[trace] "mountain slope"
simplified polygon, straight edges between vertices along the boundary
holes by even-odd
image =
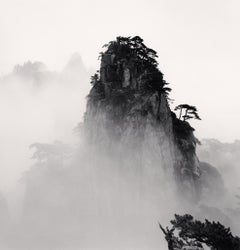
[[[122,155],[124,159],[129,159],[134,155],[138,162],[139,168],[146,169],[153,168],[156,173],[162,174],[162,171],[174,176],[181,191],[185,193],[190,199],[194,199],[198,191],[195,184],[195,180],[200,176],[200,171],[199,162],[195,152],[197,141],[193,133],[194,129],[185,121],[179,120],[176,116],[170,109],[168,103],[168,94],[171,89],[167,86],[162,74],[158,68],[156,59],[157,55],[154,50],[147,48],[140,37],[127,38],[123,37],[118,37],[116,41],[113,41],[106,45],[107,48],[105,52],[101,54],[101,61],[100,74],[95,74],[92,78],[92,88],[88,97],[87,110],[85,116],[85,126],[88,139],[95,143],[101,144],[101,149],[111,149],[116,154]]]

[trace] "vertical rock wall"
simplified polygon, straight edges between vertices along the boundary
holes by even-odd
[[[99,81],[96,82],[92,88],[88,97],[88,101],[87,110],[85,116],[85,126],[89,142],[100,145],[101,151],[104,147],[107,152],[115,150],[115,154],[122,154],[126,160],[134,157],[138,158],[139,164],[143,168],[150,168],[157,165],[163,170],[175,176],[176,182],[184,193],[192,199],[197,195],[195,181],[200,175],[199,161],[196,155],[196,139],[193,133],[194,129],[186,122],[179,120],[171,110],[168,104],[167,95],[156,86],[163,86],[164,82],[162,73],[150,67],[144,68],[140,59],[134,56],[126,58],[115,54],[112,50],[108,49],[102,56]],[[152,80],[157,74],[158,80],[157,84]]]

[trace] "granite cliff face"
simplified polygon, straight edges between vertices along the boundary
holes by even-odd
[[[172,89],[168,88],[162,74],[157,67],[156,52],[148,48],[143,44],[143,40],[139,37],[128,38],[118,37],[116,41],[113,41],[106,45],[107,48],[105,52],[101,54],[101,62],[100,71],[92,77],[92,88],[88,97],[87,108],[85,115],[85,128],[88,139],[93,144],[98,146],[100,152],[111,152],[111,155],[117,155],[121,162],[121,166],[129,165],[130,159],[135,159],[139,168],[143,172],[150,169],[158,182],[164,174],[174,177],[178,186],[178,190],[182,191],[185,195],[191,199],[196,196],[197,192],[196,181],[200,175],[199,161],[196,155],[196,139],[193,133],[194,129],[185,121],[179,120],[171,110],[168,103],[168,93]]]

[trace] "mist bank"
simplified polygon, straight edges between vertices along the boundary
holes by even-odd
[[[153,161],[154,153],[146,149],[133,148],[125,144],[111,143],[111,148],[90,144],[86,141],[85,133],[78,132],[79,143],[73,147],[63,143],[45,144],[37,143],[32,145],[33,156],[35,163],[22,177],[21,182],[25,190],[17,216],[6,221],[4,233],[4,246],[13,249],[120,249],[151,249],[168,248],[158,226],[158,221],[167,226],[174,213],[184,214],[188,213],[192,214],[197,218],[219,221],[232,229],[234,234],[239,233],[238,221],[239,211],[233,201],[232,196],[221,181],[221,177],[216,177],[217,170],[213,167],[208,166],[202,169],[207,171],[202,181],[207,180],[203,184],[207,189],[205,193],[197,203],[193,203],[180,194],[175,181],[171,174],[164,171],[163,165]],[[144,142],[148,145],[155,145],[155,140],[152,138]],[[144,159],[140,160],[139,155],[144,155]],[[151,168],[147,164],[151,160]]]
[[[240,141],[236,140],[231,143],[224,143],[219,140],[210,138],[212,139],[202,139],[201,144],[197,149],[199,157],[202,161],[208,162],[217,168],[221,174],[224,180],[224,182],[227,187],[231,192],[235,193],[239,187],[239,182],[240,170],[239,166],[240,158]]]
[[[15,68],[13,74],[4,78],[1,86],[9,96],[14,93],[10,103],[19,108],[16,128],[22,128],[12,137],[6,121],[6,140],[12,139],[15,151],[10,146],[7,166],[21,166],[21,177],[16,190],[11,191],[12,198],[2,199],[1,204],[2,213],[5,221],[2,227],[1,242],[4,249],[166,249],[166,243],[159,229],[158,221],[167,226],[174,213],[182,214],[189,213],[200,219],[216,220],[232,228],[234,233],[238,232],[239,207],[235,207],[234,198],[225,181],[224,172],[199,158],[196,152],[198,141],[194,134],[194,130],[188,119],[195,117],[186,111],[185,117],[179,117],[169,108],[169,94],[171,90],[157,66],[156,52],[146,47],[139,36],[131,38],[119,37],[105,46],[106,50],[101,55],[100,69],[91,78],[86,88],[79,84],[85,82],[84,77],[80,75],[79,56],[74,55],[62,73],[47,71],[42,63],[30,63]],[[84,94],[90,88],[83,120],[82,115],[85,109]],[[28,158],[27,152],[29,145],[32,156]],[[15,119],[16,113],[9,112]],[[18,92],[23,93],[19,98]],[[23,153],[18,149],[23,148]]]
[[[27,62],[22,65],[16,65],[11,73],[0,78],[0,102],[1,124],[0,135],[1,141],[0,148],[1,152],[0,161],[1,166],[0,173],[1,179],[0,189],[4,192],[11,192],[11,188],[15,185],[17,181],[21,176],[21,172],[29,168],[32,163],[31,156],[32,152],[28,149],[33,142],[52,142],[55,140],[62,140],[69,142],[74,141],[73,129],[81,121],[83,113],[85,109],[85,100],[88,90],[90,74],[83,64],[81,58],[78,54],[74,54],[61,72],[53,72],[48,70],[46,65],[40,62]]]

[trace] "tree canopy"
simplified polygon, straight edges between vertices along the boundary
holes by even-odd
[[[188,214],[183,215],[183,216],[175,214],[174,220],[171,220],[172,227],[170,231],[168,228],[165,231],[159,223],[161,229],[165,235],[165,238],[170,246],[173,246],[173,248],[169,248],[169,250],[173,250],[176,244],[182,245],[180,249],[185,246],[197,246],[203,249],[203,244],[205,244],[213,250],[240,250],[240,238],[231,234],[230,228],[227,228],[219,222],[211,222],[207,219],[203,222],[194,219],[192,215]],[[174,236],[175,229],[178,233],[178,236]],[[167,234],[170,237],[166,237]],[[170,244],[169,242],[175,242]]]
[[[139,77],[141,74],[141,80],[144,84],[141,86],[143,90],[151,90],[158,91],[161,93],[165,93],[167,96],[171,90],[167,85],[169,84],[163,79],[163,75],[158,68],[157,56],[157,52],[152,49],[148,48],[143,42],[142,38],[138,36],[130,37],[126,37],[118,36],[115,41],[110,41],[109,43],[104,45],[103,47],[107,48],[105,52],[101,52],[100,55],[101,58],[107,55],[111,55],[117,65],[125,62],[132,70],[132,72],[137,73],[136,77]]]
[[[115,41],[111,41],[107,44],[106,44],[102,47],[107,47],[107,53],[113,53],[117,56],[119,56],[124,57],[128,59],[132,57],[136,56],[144,62],[154,66],[157,66],[158,64],[156,60],[157,56],[157,52],[149,48],[143,43],[143,39],[142,38],[138,36],[130,37],[126,37],[118,36]],[[105,53],[99,53],[102,55]]]

